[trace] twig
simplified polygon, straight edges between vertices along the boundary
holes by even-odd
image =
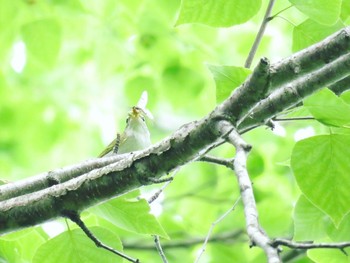
[[[163,263],[167,263],[168,262],[166,258],[165,254],[161,246],[159,237],[158,235],[154,235],[154,240],[156,248],[163,262]],[[169,180],[153,195],[146,201],[150,204],[156,200],[164,190],[172,181],[173,180]],[[177,173],[180,169],[181,168],[176,168],[178,169],[174,170],[170,178],[173,178]]]
[[[131,262],[135,263],[139,263],[139,259],[134,259],[104,244],[89,230],[85,224],[81,219],[79,214],[75,211],[69,210],[70,211],[67,210],[62,213],[62,216],[69,218],[70,220],[74,222],[81,228],[88,238],[89,238],[94,242],[97,247],[100,247],[117,255]]]
[[[150,204],[156,200],[164,190],[172,181],[173,180],[168,180],[163,186],[148,199],[147,202]],[[179,168],[178,168],[173,171],[171,176],[170,177],[170,178],[174,178],[174,177],[178,172],[181,169]]]
[[[147,202],[150,204],[156,200],[164,190],[172,181],[167,181],[163,186],[148,199]]]
[[[234,169],[233,164],[233,159],[226,159],[213,156],[206,155],[202,157],[197,161],[207,162],[216,164],[225,166],[233,170]]]
[[[303,242],[296,242],[286,239],[274,239],[271,243],[272,246],[275,247],[282,245],[290,248],[301,249],[311,249],[330,248],[337,248],[344,252],[344,248],[349,247],[350,247],[350,242],[330,243],[323,243]]]
[[[159,237],[158,235],[154,235],[154,241],[156,245],[157,250],[160,255],[163,262],[164,263],[168,263],[168,260],[167,260],[163,250],[160,243]]]
[[[292,121],[307,120],[315,120],[315,118],[313,117],[293,117],[289,118],[273,118],[273,121]]]
[[[163,251],[164,250],[180,248],[186,248],[200,244],[204,244],[203,243],[205,239],[204,237],[199,237],[201,238],[185,238],[182,240],[176,241],[172,241],[162,244]],[[235,241],[244,234],[244,230],[237,230],[231,232],[216,234],[211,237],[209,241],[210,243],[219,242],[230,242],[230,244]],[[155,244],[151,243],[146,244],[142,242],[138,243],[130,244],[124,242],[123,247],[128,250],[154,250],[154,245]]]
[[[219,223],[234,210],[241,198],[239,197],[235,202],[232,207],[228,210],[221,216],[215,221],[212,223],[210,228],[205,239],[201,249],[195,261],[195,263],[199,262],[200,258],[203,254],[205,251],[205,249],[210,237],[215,226]]]
[[[250,68],[258,47],[261,41],[266,28],[267,23],[271,20],[270,19],[269,17],[271,13],[275,0],[270,0],[264,16],[264,18],[262,22],[257,35],[254,42],[252,47],[249,53],[247,60],[246,59],[245,66],[246,68]]]
[[[264,250],[269,263],[280,263],[279,251],[278,248],[271,246],[269,237],[267,235],[260,226],[258,220],[258,214],[251,182],[246,168],[247,156],[251,148],[232,127],[232,125],[223,121],[218,124],[219,128],[223,134],[230,132],[227,138],[228,142],[232,144],[236,149],[236,153],[234,162],[234,166],[237,179],[241,194],[246,222],[247,232],[253,246],[259,246]]]

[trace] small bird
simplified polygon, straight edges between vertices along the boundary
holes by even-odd
[[[126,121],[126,128],[122,134],[118,133],[116,137],[98,157],[109,156],[113,154],[119,154],[131,152],[144,149],[151,145],[150,134],[147,126],[145,121],[145,117],[148,117],[150,119],[154,119],[151,113],[146,107],[148,99],[148,95],[146,91],[144,91],[141,96],[136,106],[133,106],[128,114],[128,117]]]

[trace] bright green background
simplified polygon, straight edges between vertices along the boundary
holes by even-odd
[[[135,103],[143,90],[147,90],[149,95],[149,107],[156,119],[149,124],[153,142],[157,142],[188,121],[199,119],[208,113],[243,81],[250,71],[243,67],[267,6],[267,0],[233,0],[227,1],[181,0],[102,0],[53,0],[49,1],[27,0],[16,1],[0,0],[0,174],[2,180],[13,181],[97,156],[119,130],[123,129],[128,108]],[[253,183],[262,226],[271,237],[293,237],[297,240],[332,241],[346,241],[348,237],[341,233],[349,233],[349,180],[348,167],[350,95],[346,93],[339,98],[327,89],[305,100],[305,107],[288,116],[314,116],[317,121],[295,121],[278,123],[275,133],[263,127],[244,135],[247,141],[253,145],[248,167]],[[181,169],[159,200],[149,208],[144,199],[136,199],[140,195],[149,197],[159,186],[144,188],[83,213],[83,219],[103,241],[121,250],[121,239],[127,253],[143,262],[162,262],[155,250],[143,250],[127,249],[134,245],[153,244],[153,234],[161,235],[163,244],[176,241],[182,242],[205,237],[212,223],[231,207],[239,195],[234,175],[225,168],[203,163],[193,163]],[[253,64],[263,56],[276,61],[321,40],[349,23],[350,1],[315,1],[279,0],[275,5],[272,14],[278,14],[268,25]],[[95,262],[96,257],[106,262],[120,260],[93,246],[70,222],[69,230],[49,236],[40,226],[0,237],[0,262]],[[209,243],[201,262],[264,262],[264,255],[259,248],[249,249],[247,237],[242,235],[238,238],[225,242]],[[244,229],[243,206],[239,206],[213,230],[215,235]],[[193,262],[202,244],[164,250],[170,262]],[[348,262],[340,251],[316,250],[308,252],[308,256],[318,262],[331,262],[325,259],[336,258],[338,262]],[[217,156],[232,157],[234,152],[230,146],[224,146],[214,151]],[[67,222],[58,219],[59,229],[67,229]],[[18,69],[20,55],[26,59],[23,69]],[[305,254],[295,262],[311,262]],[[296,138],[318,135],[295,143]],[[281,257],[290,252],[286,248]],[[51,250],[58,252],[47,256]],[[60,251],[66,251],[65,259]]]

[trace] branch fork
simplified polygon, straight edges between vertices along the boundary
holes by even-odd
[[[233,92],[231,96],[201,120],[187,124],[167,138],[147,149],[135,153],[92,160],[17,182],[0,186],[0,234],[39,224],[63,215],[62,212],[67,210],[79,212],[89,207],[120,195],[147,184],[190,162],[201,159],[205,153],[221,144],[223,138],[236,148],[236,155],[232,165],[236,174],[244,206],[248,236],[253,244],[262,248],[271,263],[280,262],[278,248],[271,245],[271,241],[258,224],[258,216],[251,183],[246,168],[247,156],[251,147],[239,136],[244,132],[264,124],[283,111],[292,108],[304,98],[327,86],[335,89],[338,94],[350,88],[350,27],[347,27],[324,40],[279,62],[272,64],[266,59],[261,59],[257,66],[245,82]],[[219,163],[218,159],[204,158],[202,160]]]

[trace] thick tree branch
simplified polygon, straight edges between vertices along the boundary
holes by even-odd
[[[72,165],[43,173],[38,175],[27,178],[19,181],[15,183],[9,183],[0,187],[0,201],[8,199],[37,191],[47,188],[53,185],[65,182],[71,179],[86,173],[92,170],[103,167],[107,165],[123,159],[127,155],[118,155],[107,157],[109,158],[87,160],[81,163]]]
[[[178,167],[197,159],[225,135],[216,128],[219,121],[226,120],[239,131],[247,130],[262,124],[284,110],[294,105],[307,96],[320,89],[335,83],[349,76],[350,58],[349,28],[345,28],[327,39],[278,63],[270,66],[269,62],[265,59],[261,61],[253,73],[243,85],[234,91],[232,95],[203,119],[185,125],[169,137],[144,151],[127,154],[121,159],[115,160],[111,157],[107,157],[92,161],[95,165],[85,167],[83,171],[79,170],[82,164],[74,166],[75,168],[65,168],[53,177],[47,173],[32,179],[26,179],[25,183],[18,182],[0,187],[0,192],[4,198],[0,205],[0,234],[26,227],[35,225],[54,218],[62,216],[62,212],[67,210],[79,212],[91,206],[122,194],[144,185],[149,184]],[[19,188],[27,190],[19,193],[14,192]],[[316,65],[323,60],[321,67]],[[34,187],[29,185],[33,183]]]
[[[339,95],[345,91],[349,89],[350,89],[350,76],[347,76],[341,80],[329,86],[329,89],[333,91],[335,94]]]
[[[329,63],[323,67],[284,86],[283,86],[274,92],[252,109],[248,115],[240,121],[238,129],[245,129],[253,126],[259,123],[263,124],[264,123],[278,112],[280,112],[295,105],[303,99],[320,89],[320,87],[326,87],[350,75],[349,69],[350,67],[350,53],[342,56]]]
[[[271,90],[274,90],[299,78],[324,67],[329,63],[349,53],[350,47],[350,27],[346,27],[318,43],[300,51],[272,65],[271,70]],[[338,78],[339,81],[342,78]],[[335,83],[336,81],[331,82]]]

